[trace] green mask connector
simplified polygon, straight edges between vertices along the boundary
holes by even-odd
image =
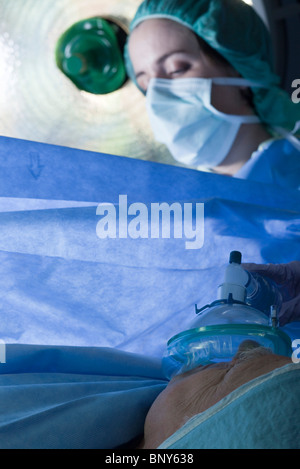
[[[123,56],[123,52],[127,36],[126,30],[114,21],[100,17],[93,17],[95,18],[86,19],[76,23],[67,30],[58,40],[55,53],[57,67],[81,90],[95,94],[107,94],[115,91],[121,88],[127,80],[127,75]]]

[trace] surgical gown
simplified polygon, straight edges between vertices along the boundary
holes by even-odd
[[[279,139],[277,140],[271,140],[260,145],[257,151],[253,154],[251,158],[235,175],[235,177],[267,184],[273,184],[283,188],[300,190],[300,151],[287,140],[285,139]]]

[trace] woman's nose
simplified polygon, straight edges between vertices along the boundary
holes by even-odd
[[[158,71],[152,70],[154,71],[149,72],[145,81],[144,87],[146,91],[147,89],[151,79],[158,79],[162,78],[165,79],[169,78],[166,72],[162,70],[156,70]]]
[[[161,70],[153,70],[150,74],[150,78],[168,78],[168,76],[166,72],[167,71]]]

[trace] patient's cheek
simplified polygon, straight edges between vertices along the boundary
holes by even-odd
[[[171,381],[167,388],[161,393],[153,404],[147,416],[145,424],[145,440],[144,449],[156,449],[161,443],[173,434],[187,422],[192,417],[206,410],[217,403],[227,395],[244,384],[260,376],[268,373],[287,364],[291,363],[291,359],[274,355],[269,355],[255,360],[209,366],[194,370]]]
[[[166,439],[179,429],[184,423],[184,415],[182,415],[182,408],[178,402],[180,397],[177,392],[177,389],[169,385],[158,397],[150,408],[145,422],[144,435],[144,444],[143,449],[155,449]],[[189,419],[185,419],[186,422]]]
[[[152,449],[158,446],[180,428],[193,416],[205,410],[217,402],[218,398],[213,390],[217,389],[227,370],[227,366],[216,369],[211,373],[206,373],[202,376],[203,372],[199,373],[198,372],[179,377],[171,381],[167,387],[158,397],[152,406],[147,416],[145,424],[145,449]]]

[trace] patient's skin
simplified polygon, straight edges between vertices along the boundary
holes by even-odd
[[[292,363],[291,358],[271,354],[245,359],[234,358],[231,362],[198,367],[172,379],[167,387],[157,398],[150,409],[145,422],[144,439],[138,449],[155,449],[180,428],[193,416],[205,411],[233,391],[248,382],[275,369]]]

